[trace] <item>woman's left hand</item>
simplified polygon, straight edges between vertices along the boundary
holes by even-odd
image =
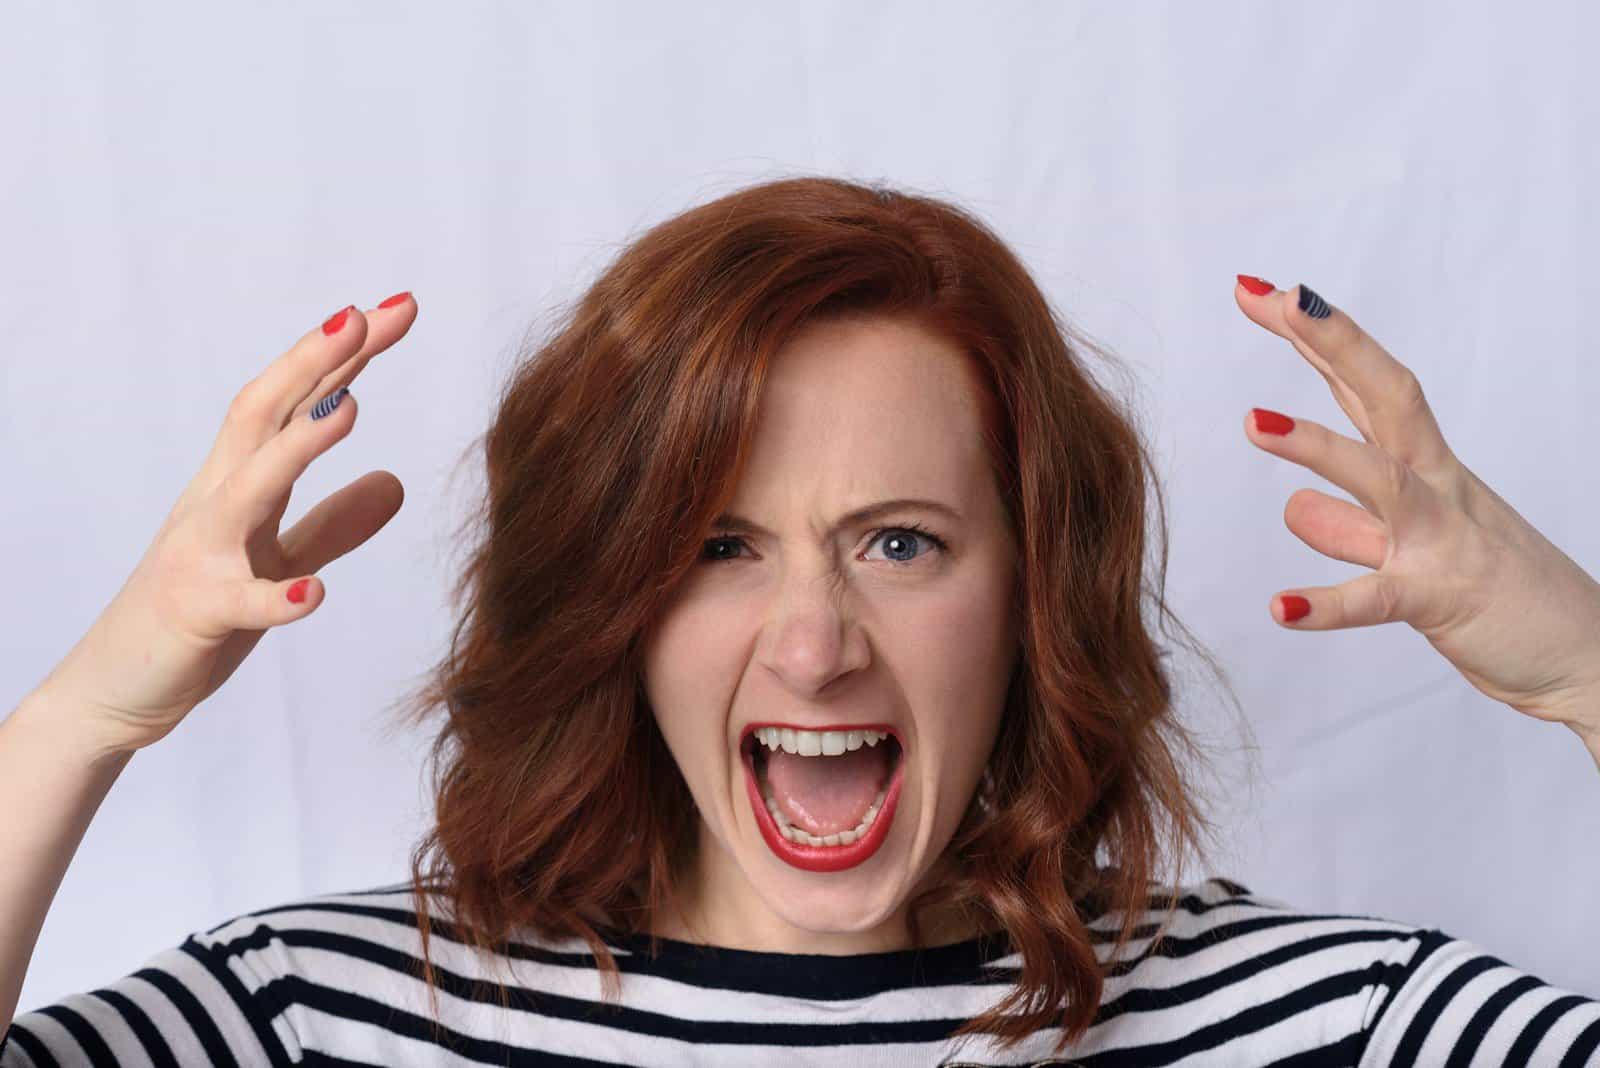
[[[1323,555],[1375,569],[1337,586],[1296,589],[1274,597],[1276,619],[1298,630],[1331,630],[1403,620],[1417,630],[1479,691],[1534,718],[1565,724],[1579,734],[1600,764],[1600,584],[1549,541],[1459,461],[1445,442],[1417,378],[1346,314],[1303,285],[1283,292],[1242,274],[1234,295],[1245,316],[1286,340],[1324,377],[1365,444],[1311,421],[1252,411],[1245,418],[1246,434],[1258,447],[1315,472],[1350,493],[1364,508],[1313,489],[1298,490],[1285,505],[1284,522],[1296,536]]]

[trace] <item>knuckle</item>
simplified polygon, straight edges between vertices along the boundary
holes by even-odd
[[[235,469],[222,477],[214,490],[209,518],[212,530],[229,530],[240,517],[253,511],[257,490],[256,482],[245,469]]]
[[[1403,499],[1414,476],[1408,464],[1385,451],[1383,454],[1384,482],[1390,501],[1397,501]]]
[[[1410,368],[1402,366],[1399,371],[1393,394],[1397,397],[1404,412],[1420,412],[1428,407],[1426,396],[1420,379]]]
[[[231,504],[237,502],[240,498],[241,490],[238,469],[225,473],[218,482],[214,491],[215,496],[225,504]]]
[[[265,389],[260,379],[256,378],[249,381],[234,395],[229,407],[229,416],[240,419],[250,419],[259,416],[264,409],[265,401]]]
[[[1392,574],[1377,572],[1374,584],[1375,596],[1380,622],[1392,622],[1401,618],[1401,585]]]
[[[251,616],[251,590],[248,584],[243,582],[234,582],[226,585],[223,600],[228,615],[227,620],[231,626],[237,627]]]
[[[1332,333],[1335,343],[1347,346],[1354,346],[1359,344],[1365,339],[1365,331],[1347,314],[1335,314],[1323,325]]]

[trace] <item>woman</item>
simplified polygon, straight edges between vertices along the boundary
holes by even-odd
[[[1186,884],[1182,858],[1212,832],[1177,757],[1195,745],[1174,719],[1168,674],[1143,614],[1147,452],[1129,418],[1093,380],[1019,261],[978,220],[943,202],[836,180],[804,177],[747,188],[659,225],[626,250],[509,385],[485,440],[487,488],[460,628],[409,711],[447,715],[436,745],[436,825],[414,853],[410,883],[311,899],[236,917],[156,956],[142,973],[17,1018],[0,1065],[123,1059],[172,1063],[931,1064],[1168,1063],[1193,1055],[1224,1063],[1436,1063],[1477,1053],[1497,1063],[1600,1063],[1600,1004],[1555,989],[1446,934],[1370,917],[1307,915],[1219,876]],[[412,325],[417,305],[403,293],[365,314],[349,306],[309,333],[237,395],[211,454],[106,614],[0,728],[0,796],[6,856],[25,860],[0,886],[8,1015],[50,898],[100,799],[132,753],[162,738],[229,677],[265,629],[305,618],[323,601],[320,568],[369,539],[400,507],[400,483],[373,471],[277,534],[293,480],[354,425],[353,378]],[[1280,624],[1314,630],[1408,621],[1483,692],[1533,717],[1568,725],[1600,759],[1600,586],[1454,459],[1409,371],[1317,293],[1240,276],[1236,298],[1247,317],[1287,340],[1324,375],[1366,443],[1258,408],[1244,424],[1250,441],[1347,489],[1365,508],[1311,490],[1293,498],[1288,526],[1317,550],[1375,570],[1347,583],[1274,597]],[[1155,877],[1164,856],[1178,861],[1170,885]]]

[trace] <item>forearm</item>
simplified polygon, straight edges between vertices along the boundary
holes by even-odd
[[[43,922],[67,868],[101,803],[133,752],[105,752],[81,731],[73,731],[70,710],[53,703],[44,691],[34,691],[0,725],[0,1035],[14,1017],[24,977]]]

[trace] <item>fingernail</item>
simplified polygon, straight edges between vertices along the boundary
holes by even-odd
[[[1276,411],[1260,408],[1251,409],[1257,431],[1279,435],[1286,434],[1292,430],[1295,424],[1293,419]]]
[[[339,331],[345,325],[349,313],[353,306],[348,305],[324,321],[322,325],[322,330],[325,335],[331,335]]]
[[[389,308],[403,303],[410,295],[410,291],[403,291],[388,298],[378,305],[379,308]]]
[[[1325,319],[1331,315],[1331,308],[1314,290],[1302,283],[1299,288],[1298,308],[1312,318]]]
[[[311,419],[316,420],[326,416],[336,409],[341,401],[349,392],[348,387],[340,387],[337,391],[319,400],[309,413]]]
[[[1275,288],[1272,283],[1254,276],[1243,274],[1237,274],[1237,280],[1254,295],[1264,295],[1272,292]]]
[[[1292,622],[1302,618],[1308,614],[1310,609],[1309,601],[1305,598],[1297,595],[1284,595],[1280,597],[1283,608],[1285,622]]]
[[[305,599],[307,589],[309,585],[309,578],[303,578],[291,584],[287,591],[287,599],[293,603],[303,603]]]

